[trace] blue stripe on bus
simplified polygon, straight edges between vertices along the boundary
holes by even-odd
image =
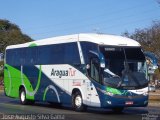
[[[64,91],[64,90],[59,87],[44,74],[42,70],[41,80],[39,88],[36,94],[35,95],[35,100],[39,101],[43,101],[43,97],[45,89],[50,85],[53,85],[56,89],[58,92],[60,100],[61,103],[62,101],[62,104],[70,104],[71,106],[71,96]],[[30,82],[32,85],[32,86],[34,90],[38,81],[38,77],[39,69],[34,66],[23,66],[23,74],[25,74],[28,78]],[[55,102],[59,103],[58,102],[57,96],[54,90],[50,89],[49,89],[46,94],[45,99],[46,97],[45,101],[50,102]],[[16,67],[17,69],[21,71],[21,68],[20,67]]]

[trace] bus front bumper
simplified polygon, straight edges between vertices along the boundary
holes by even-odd
[[[144,96],[142,95],[140,96],[106,96],[101,105],[101,107],[105,108],[109,108],[122,107],[146,107],[148,104],[148,96]]]

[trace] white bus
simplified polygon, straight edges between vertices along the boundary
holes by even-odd
[[[122,111],[126,107],[145,107],[148,103],[148,84],[147,75],[146,60],[140,45],[138,42],[128,38],[113,35],[97,34],[76,34],[74,35],[70,35],[51,38],[31,42],[23,44],[9,46],[6,48],[4,74],[4,87],[6,95],[11,97],[20,98],[21,104],[27,104],[32,103],[35,101],[41,101],[63,105],[71,105],[75,111],[84,111],[89,106],[93,107],[110,108],[116,111]]]

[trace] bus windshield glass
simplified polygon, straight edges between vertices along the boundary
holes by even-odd
[[[140,47],[116,47],[100,46],[100,50],[104,56],[105,57],[105,61],[106,67],[104,68],[103,75],[103,83],[106,85],[117,88],[124,89],[138,89],[146,87],[148,85],[148,81],[146,78],[146,73],[147,71],[145,57]]]

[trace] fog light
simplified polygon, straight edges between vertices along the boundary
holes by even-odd
[[[148,96],[148,92],[144,92],[143,94],[144,96]]]
[[[147,99],[145,102],[144,100],[144,104],[147,104],[148,103]]]
[[[112,104],[111,101],[107,101],[108,104]]]

